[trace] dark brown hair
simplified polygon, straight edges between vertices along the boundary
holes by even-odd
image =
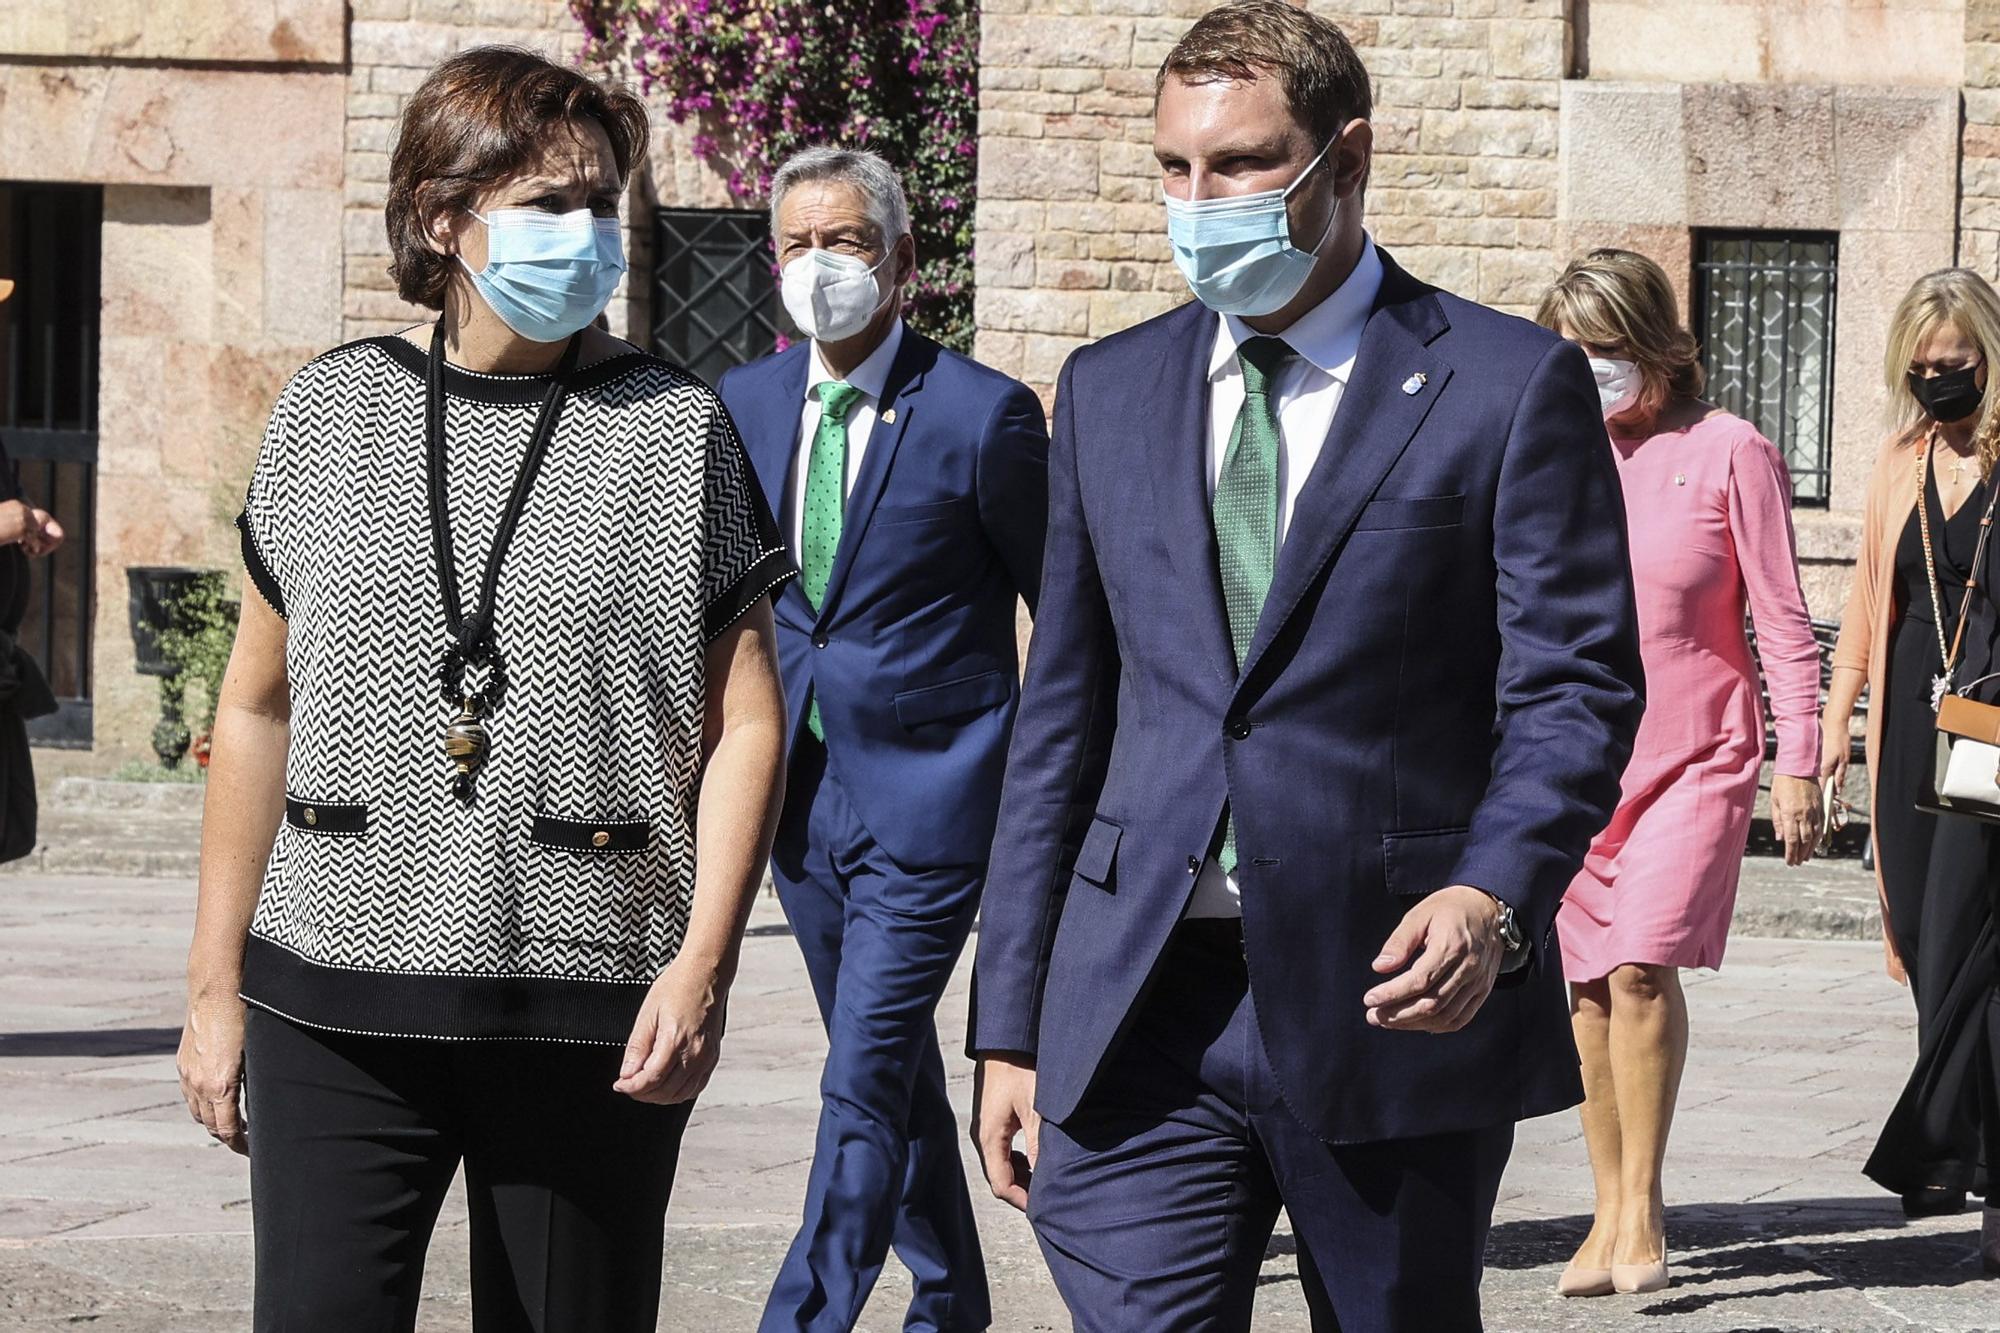
[[[1349,120],[1369,118],[1373,110],[1370,78],[1348,37],[1331,22],[1283,0],[1235,0],[1203,15],[1170,51],[1156,77],[1156,98],[1170,75],[1190,85],[1221,80],[1249,80],[1275,73],[1295,117],[1308,127],[1318,145],[1325,146]]]
[[[451,260],[428,246],[428,222],[439,213],[464,208],[480,189],[526,168],[537,159],[552,128],[569,129],[577,120],[593,119],[605,130],[621,176],[627,178],[646,150],[650,127],[643,103],[632,94],[556,64],[532,50],[484,45],[443,60],[425,79],[404,110],[391,160],[384,218],[392,254],[390,273],[403,300],[441,310],[452,271]]]
[[[1543,298],[1536,321],[1572,340],[1587,343],[1631,360],[1641,371],[1643,386],[1637,405],[1647,419],[1655,418],[1672,400],[1698,398],[1706,385],[1697,342],[1680,322],[1674,290],[1665,271],[1652,259],[1633,251],[1604,246],[1570,263]]]

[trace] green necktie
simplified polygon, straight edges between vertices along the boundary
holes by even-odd
[[[1270,396],[1271,383],[1293,350],[1279,337],[1253,337],[1238,346],[1237,355],[1244,382],[1244,401],[1236,416],[1215,489],[1212,507],[1221,582],[1235,657],[1240,670],[1247,654],[1274,574],[1279,510],[1278,461],[1281,439],[1276,404]],[[1227,818],[1218,863],[1225,872],[1233,873],[1237,864],[1236,829],[1233,813]]]
[[[822,408],[809,458],[806,489],[803,505],[800,560],[802,588],[815,613],[822,607],[841,536],[844,515],[848,416],[863,391],[843,381],[823,381],[814,386]],[[815,739],[825,740],[817,696],[809,703],[808,726]]]

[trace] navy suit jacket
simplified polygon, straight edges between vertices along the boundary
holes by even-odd
[[[980,864],[987,858],[1019,692],[1016,597],[1033,609],[1040,581],[1046,510],[1048,430],[1040,401],[1028,387],[905,328],[844,515],[842,535],[821,609],[815,614],[797,579],[785,585],[775,604],[779,659],[788,703],[787,738],[799,736],[809,697],[818,697],[831,767],[872,835],[895,861],[914,868]],[[718,388],[741,433],[760,485],[783,514],[806,401],[809,345],[802,343],[724,374]]]
[[[1217,317],[1193,304],[1074,353],[1057,386],[1044,585],[983,908],[970,1047],[1034,1053],[1040,1113],[1059,1123],[1073,1113],[1145,992],[1188,898],[1227,801],[1234,805],[1250,987],[1264,1045],[1288,1106],[1323,1140],[1354,1143],[1475,1128],[1557,1110],[1581,1096],[1552,919],[1592,837],[1607,823],[1642,709],[1642,677],[1621,493],[1585,356],[1544,329],[1422,285],[1385,257],[1386,275],[1326,445],[1299,496],[1261,619],[1240,674],[1228,638],[1206,482],[1207,368]],[[1366,1025],[1362,995],[1380,979],[1370,964],[1404,913],[1424,895],[1462,882],[1513,904],[1536,953],[1458,1034],[1392,1033]]]

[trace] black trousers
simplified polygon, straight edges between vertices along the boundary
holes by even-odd
[[[690,1105],[642,1105],[613,1091],[621,1049],[559,1043],[372,1037],[320,1032],[255,1009],[248,1016],[245,1057],[255,1251],[255,1330],[263,1333],[404,1333],[415,1326],[425,1255],[440,1208],[462,1162],[468,1193],[473,1317],[478,1333],[620,1333],[655,1330],[660,1296],[664,1218]]]

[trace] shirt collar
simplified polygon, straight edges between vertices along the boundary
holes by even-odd
[[[845,382],[860,390],[878,404],[885,393],[888,378],[903,338],[904,324],[899,317],[875,350],[845,378]],[[819,383],[840,379],[827,368],[821,358],[819,343],[815,340],[811,343],[806,397],[816,399],[815,389]]]
[[[1364,233],[1363,249],[1352,272],[1339,287],[1280,334],[1295,353],[1329,376],[1345,384],[1357,357],[1364,329],[1372,312],[1384,278],[1384,266],[1372,239]],[[1235,315],[1219,316],[1219,331],[1210,356],[1209,375],[1211,382],[1237,370],[1236,351],[1240,343],[1259,335]]]

